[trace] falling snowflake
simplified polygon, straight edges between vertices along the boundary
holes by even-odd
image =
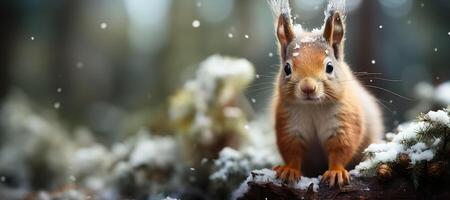
[[[382,29],[383,27],[383,25],[379,25],[379,29]]]
[[[107,28],[107,24],[104,22],[103,21],[100,25],[101,30],[102,29],[106,29]]]
[[[261,75],[257,74],[255,75],[256,79],[259,79],[261,77],[259,76]]]
[[[389,100],[389,103],[393,103],[393,100]]]
[[[195,168],[191,167],[190,169],[191,171],[195,171]]]
[[[55,109],[59,109],[60,108],[60,104],[61,103],[57,102],[53,104],[55,105],[53,106]]]
[[[84,67],[84,63],[80,61],[76,63],[76,67],[79,69],[83,68]]]
[[[249,38],[249,35],[248,36],[247,34],[243,36],[247,39]]]
[[[370,82],[372,83],[373,81],[371,78]]]
[[[372,65],[373,64],[376,64],[376,61],[375,60],[371,60]]]
[[[438,48],[434,48],[434,51],[437,52],[438,50]]]
[[[32,36],[29,38],[33,41],[35,39],[34,36]]]
[[[195,28],[198,28],[200,25],[200,21],[199,20],[195,20],[192,22],[192,26]]]
[[[268,55],[270,56],[268,57],[270,57],[274,56],[273,55],[272,51],[271,53],[270,51]]]
[[[256,99],[255,98],[251,98],[252,103],[256,103]]]
[[[62,92],[62,88],[57,88],[57,92],[60,93]]]
[[[249,129],[249,125],[246,124],[244,127],[247,131]]]
[[[233,34],[232,33],[228,33],[228,37],[231,38],[233,38]]]

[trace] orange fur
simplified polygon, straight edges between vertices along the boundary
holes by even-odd
[[[276,113],[276,126],[275,124],[276,132],[277,144],[281,155],[286,165],[284,166],[278,166],[273,169],[277,172],[277,176],[289,182],[293,182],[298,181],[301,175],[301,168],[303,154],[304,150],[304,146],[303,142],[300,138],[290,135],[289,134],[286,129],[286,119],[287,115],[285,111],[281,107],[277,107]]]
[[[288,13],[279,16],[276,31],[280,49],[281,67],[277,78],[273,101],[276,133],[278,149],[285,163],[285,166],[278,166],[274,168],[278,177],[288,182],[292,182],[300,179],[302,162],[309,150],[316,148],[321,148],[325,150],[328,163],[328,170],[323,173],[322,181],[328,181],[330,186],[347,184],[350,180],[349,174],[346,168],[351,162],[361,158],[362,150],[369,144],[381,137],[383,128],[379,109],[374,99],[360,84],[353,75],[350,69],[343,59],[344,33],[345,25],[339,13],[334,12],[325,21],[325,25],[321,32],[312,32],[300,31],[301,35],[293,35],[294,31]],[[274,1],[273,4],[279,3],[287,7],[286,0]],[[312,140],[319,140],[321,147],[310,145],[315,144]],[[312,163],[303,163],[308,166]],[[331,66],[331,72],[327,69]]]

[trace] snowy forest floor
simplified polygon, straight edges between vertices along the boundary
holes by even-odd
[[[338,199],[450,199],[450,184],[445,180],[436,180],[427,182],[426,184],[416,189],[409,179],[401,176],[399,176],[387,181],[381,181],[375,177],[369,178],[364,178],[354,177],[349,185],[344,186],[340,188],[336,187],[329,188],[326,183],[320,183],[318,191],[314,192],[312,183],[306,190],[297,189],[284,185],[277,185],[273,183],[260,183],[251,181],[247,183],[249,189],[242,197],[237,199],[243,200],[246,199],[269,199],[273,200],[282,199]]]

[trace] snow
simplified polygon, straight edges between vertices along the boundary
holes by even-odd
[[[138,167],[144,165],[156,167],[166,167],[174,164],[178,162],[177,151],[177,144],[175,140],[171,137],[167,137],[153,136],[148,139],[139,141],[130,156],[130,164],[134,167]]]
[[[448,114],[448,113],[442,110],[437,110],[439,111],[429,111],[425,116],[425,117],[433,122],[439,123],[439,124],[450,127],[450,118]]]
[[[371,60],[371,64],[376,64],[376,61],[375,60]]]
[[[248,159],[245,159],[245,155],[240,152],[229,147],[225,147],[219,154],[219,159],[215,160],[215,164],[216,166],[220,166],[220,169],[212,174],[209,179],[216,180],[221,180],[225,181],[227,180],[229,175],[236,173],[245,172],[243,173],[250,171],[250,164]]]
[[[245,34],[244,36],[247,40],[249,37],[249,35]]]
[[[429,125],[429,123],[421,121],[417,122],[412,122],[410,123],[406,126],[399,126],[398,129],[399,133],[394,137],[392,141],[395,142],[399,142],[408,140],[412,140],[416,139],[418,135],[417,134],[418,132],[426,129]]]
[[[200,21],[199,20],[195,20],[192,22],[192,26],[195,28],[201,27],[200,26]]]
[[[62,88],[57,88],[57,93],[61,93],[62,92]]]
[[[61,104],[59,102],[55,102],[53,106],[55,109],[59,109]]]
[[[197,76],[196,83],[199,90],[198,92],[207,99],[211,99],[213,96],[219,82],[224,81],[231,84],[238,85],[244,85],[252,80],[254,76],[254,70],[253,66],[249,61],[245,59],[241,59],[226,57],[218,55],[213,55],[208,58],[200,64],[200,68],[197,72]]]
[[[109,156],[107,150],[104,146],[100,145],[95,145],[88,147],[84,147],[77,150],[73,156],[72,161],[72,165],[71,165],[75,171],[74,171],[77,176],[89,174],[107,166],[110,162]]]
[[[35,38],[36,37],[32,36],[29,38],[33,41]]]
[[[277,150],[272,124],[267,122],[267,117],[260,117],[243,126],[247,130],[248,140],[242,145],[242,148],[238,150],[226,147],[220,152],[218,158],[214,163],[216,169],[209,178],[213,180],[227,181],[231,176],[239,176],[243,178],[249,174],[252,169],[270,167],[275,165],[281,163],[281,159],[278,154],[274,154]]]
[[[435,92],[435,98],[438,102],[449,105],[450,103],[450,81],[448,81],[443,83],[442,83],[436,87]]]
[[[265,168],[264,169],[258,170],[253,170],[246,180],[242,183],[238,189],[233,192],[232,199],[236,199],[242,196],[248,189],[248,182],[252,181],[253,182],[261,184],[268,183],[272,183],[278,186],[284,185],[284,184],[281,180],[276,177],[276,172],[272,170]],[[298,182],[293,184],[294,185],[289,185],[289,186],[294,188],[304,190],[308,188],[312,183],[313,185],[313,189],[316,193],[317,192],[319,188],[320,177],[312,178],[304,177],[302,176]]]
[[[381,162],[385,163],[386,162],[390,162],[394,161],[397,157],[399,153],[403,151],[405,147],[402,144],[391,142],[383,144],[372,144],[363,152],[369,153],[369,152],[374,154],[373,161],[376,162]]]
[[[412,165],[413,164],[416,164],[416,162],[423,161],[423,160],[430,161],[434,156],[434,152],[431,150],[427,150],[425,151],[413,152],[408,154],[411,160]]]
[[[83,68],[84,67],[84,63],[80,61],[76,63],[76,67],[79,69]]]
[[[163,199],[164,200],[180,200],[180,199],[169,197],[171,196],[168,196]]]
[[[421,141],[419,135],[421,131],[425,131],[434,123],[450,127],[450,118],[447,110],[440,110],[436,111],[430,111],[426,114],[424,116],[422,121],[416,121],[399,125],[397,129],[398,133],[397,134],[389,133],[386,137],[389,142],[377,144],[370,144],[363,152],[369,155],[368,159],[358,164],[350,173],[356,176],[361,176],[364,171],[375,168],[379,163],[394,163],[400,154],[407,154],[411,160],[411,164],[414,165],[419,162],[425,161],[429,161],[434,158],[436,149],[441,142],[441,138],[435,138],[434,141]]]
[[[106,29],[107,28],[107,24],[104,22],[103,21],[100,25],[101,30],[102,29]]]
[[[228,33],[228,37],[231,38],[233,38],[233,34],[232,33]]]

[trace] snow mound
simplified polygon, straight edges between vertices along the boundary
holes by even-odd
[[[152,136],[151,138],[144,140],[138,142],[135,148],[132,152],[130,156],[130,164],[134,167],[138,167],[144,165],[152,167],[165,167],[174,165],[178,161],[177,153],[178,149],[177,146],[178,146],[174,138],[166,137]]]
[[[281,180],[276,177],[276,172],[272,170],[268,169],[262,169],[260,170],[253,170],[246,180],[242,183],[238,189],[233,192],[232,199],[236,199],[240,197],[245,193],[248,191],[248,182],[253,182],[261,184],[268,183],[272,183],[280,187],[283,183]],[[304,177],[302,176],[300,180],[297,183],[289,185],[296,189],[306,190],[312,183],[313,185],[313,189],[316,193],[317,192],[319,188],[320,177],[312,178]]]
[[[419,121],[417,121],[405,124],[399,125],[397,134],[389,133],[389,142],[385,143],[369,145],[364,151],[369,157],[368,159],[358,164],[350,173],[356,176],[369,175],[366,172],[376,168],[380,163],[391,163],[395,162],[400,154],[404,154],[408,156],[412,165],[416,164],[423,161],[429,161],[433,159],[437,150],[437,146],[441,143],[441,139],[437,137],[432,137],[432,139],[424,139],[427,131],[434,128],[450,127],[450,119],[448,110],[444,109],[445,110],[430,111],[422,116]]]

